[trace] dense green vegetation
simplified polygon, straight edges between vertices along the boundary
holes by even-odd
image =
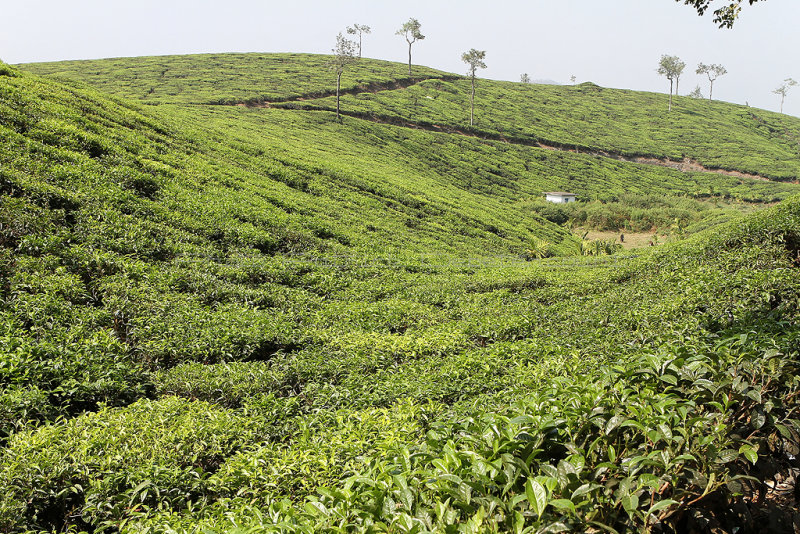
[[[255,532],[365,531],[426,532],[653,530],[668,532],[767,525],[750,497],[764,488],[759,481],[787,468],[798,455],[800,204],[797,185],[679,170],[345,117],[340,125],[329,112],[174,104],[251,96],[228,91],[230,82],[188,79],[180,97],[154,107],[96,90],[79,82],[59,82],[0,65],[0,425],[0,531]],[[645,251],[597,258],[577,255],[580,242],[564,224],[583,215],[597,227],[687,225],[709,228],[687,239]],[[540,204],[542,190],[570,189],[593,201],[560,208]],[[527,262],[530,243],[545,240],[557,257]],[[276,73],[274,85],[255,97],[297,95]],[[780,177],[789,160],[776,158],[763,174]],[[330,85],[307,63],[315,93]],[[155,72],[156,59],[146,59],[141,73]],[[112,78],[94,80],[115,87]]]
[[[335,76],[328,66],[328,57],[305,54],[202,54],[198,55],[164,56],[144,58],[118,58],[87,61],[73,61],[27,64],[24,68],[40,74],[55,75],[85,81],[108,93],[141,100],[153,104],[162,103],[207,104],[256,103],[266,101],[277,101],[335,92]],[[342,90],[348,91],[434,78],[453,79],[452,75],[425,67],[417,67],[412,77],[408,77],[405,67],[401,64],[364,58],[342,75]]]
[[[773,202],[785,197],[786,189],[763,187],[746,176],[721,176],[703,172],[693,163],[684,168],[685,174],[661,172],[649,160],[678,164],[686,159],[713,167],[737,170],[796,183],[800,133],[796,119],[739,106],[684,98],[673,114],[663,112],[662,95],[605,89],[588,84],[564,87],[482,81],[479,85],[480,114],[477,128],[465,128],[467,80],[458,81],[458,77],[420,67],[419,78],[406,79],[400,65],[366,59],[345,74],[344,86],[350,91],[345,108],[351,115],[441,132],[457,132],[483,138],[484,144],[498,147],[488,158],[465,156],[463,148],[451,144],[453,136],[438,136],[456,157],[440,157],[438,153],[416,150],[412,158],[427,158],[425,165],[449,166],[448,175],[455,168],[471,183],[476,175],[489,182],[505,183],[508,176],[536,175],[537,198],[542,190],[570,188],[583,200],[597,200],[604,205],[577,213],[570,224],[603,229],[640,230],[684,228],[704,219],[722,220],[749,209],[743,202]],[[219,54],[27,64],[25,69],[82,80],[113,93],[153,103],[257,103],[267,100],[278,106],[316,110],[335,110],[335,100],[324,97],[333,93],[335,79],[324,57],[292,54]],[[666,191],[670,210],[651,206],[645,214],[637,203],[625,204],[626,194],[662,196]],[[551,156],[524,148],[540,144],[588,153],[584,159],[563,151]],[[724,218],[707,203],[685,203],[680,197],[723,199]],[[304,128],[327,122],[327,118],[301,125],[284,114],[273,114],[268,118]],[[510,151],[525,161],[500,169],[508,161],[497,153]],[[617,158],[642,159],[643,166],[617,164]],[[225,110],[214,121],[225,124],[231,110]],[[358,142],[373,151],[377,145],[369,138]],[[325,147],[338,144],[333,129]],[[293,140],[306,144],[310,137],[302,133]],[[251,116],[263,123],[264,110]],[[633,184],[628,179],[633,172],[639,176]],[[403,133],[416,139],[431,139]],[[502,148],[509,140],[514,147]],[[372,128],[381,133],[387,128]]]
[[[344,109],[355,114],[391,121],[463,130],[524,143],[541,142],[557,146],[636,157],[668,158],[679,162],[689,158],[707,166],[758,174],[778,180],[797,181],[800,176],[800,123],[796,118],[749,107],[676,96],[674,112],[667,113],[667,95],[603,88],[588,82],[574,86],[539,85],[479,80],[476,101],[476,127],[469,129],[469,79],[421,67],[413,75],[421,82],[403,90],[355,93],[343,100]],[[279,102],[335,92],[335,78],[326,66],[326,56],[294,54],[221,54],[217,55],[171,56],[27,64],[22,67],[41,74],[55,74],[84,81],[108,92],[153,103],[174,102],[190,103]],[[409,83],[401,64],[365,59],[344,74],[342,89],[393,87],[399,82]],[[335,110],[335,98],[329,97],[285,106]]]
[[[711,168],[720,168],[762,175],[777,180],[796,181],[800,175],[800,124],[795,118],[747,107],[683,97],[676,97],[673,112],[667,112],[665,95],[602,88],[590,83],[573,86],[536,85],[507,82],[481,81],[478,90],[475,128],[469,129],[468,81],[427,80],[402,91],[356,94],[342,100],[343,111],[390,121],[406,120],[421,124],[460,129],[524,143],[539,142],[560,147],[635,157],[653,157],[681,161],[688,158]],[[330,109],[330,99],[282,105],[318,109]]]

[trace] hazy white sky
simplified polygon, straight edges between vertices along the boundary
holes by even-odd
[[[0,0],[0,59],[10,63],[129,56],[232,51],[329,53],[337,33],[352,23],[368,24],[374,30],[364,41],[364,56],[405,62],[407,44],[393,32],[411,16],[420,20],[426,39],[414,45],[414,63],[456,72],[466,71],[459,55],[470,48],[486,50],[488,68],[481,74],[488,78],[517,81],[524,71],[534,79],[551,79],[567,83],[571,75],[605,86],[667,92],[668,82],[655,73],[660,54],[678,55],[688,64],[679,88],[683,95],[699,84],[707,96],[709,83],[694,72],[697,62],[724,64],[730,72],[715,83],[714,98],[777,111],[780,98],[771,92],[788,76],[800,80],[800,30],[800,0],[769,0],[744,9],[733,30],[718,30],[708,15],[701,18],[690,8],[669,0],[410,0],[391,2],[376,0],[305,1],[239,0]],[[787,96],[784,111],[800,117],[800,86]]]

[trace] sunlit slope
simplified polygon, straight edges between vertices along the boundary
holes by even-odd
[[[35,405],[34,420],[95,406],[99,402],[126,403],[148,390],[140,367],[172,366],[179,362],[262,359],[282,350],[324,346],[337,336],[354,330],[402,332],[424,352],[444,343],[468,344],[475,332],[450,337],[439,307],[453,298],[444,290],[433,291],[420,302],[399,297],[379,312],[350,309],[354,302],[382,300],[395,291],[371,280],[386,277],[389,288],[408,273],[469,274],[478,265],[522,261],[533,237],[547,240],[555,254],[574,254],[577,237],[529,209],[545,189],[571,189],[588,198],[612,199],[626,193],[699,198],[721,195],[760,203],[785,199],[797,186],[709,174],[687,174],[674,170],[445,133],[437,133],[346,117],[341,124],[329,113],[219,106],[142,106],[75,84],[66,85],[5,67],[1,80],[3,263],[8,300],[6,329],[13,334],[22,372],[11,395],[26,393],[9,410],[5,424],[13,426],[19,411]],[[360,327],[363,314],[390,314]],[[54,394],[74,379],[78,389]],[[374,339],[357,339],[353,346],[372,346]]]
[[[425,131],[315,111],[184,105],[145,106],[71,82],[67,85],[0,65],[0,493],[0,531],[230,532],[234,528],[281,532],[340,530],[452,531],[458,523],[479,531],[640,531],[658,521],[665,531],[691,531],[685,520],[706,521],[705,495],[726,510],[753,505],[752,475],[784,469],[797,438],[800,197],[786,198],[796,185],[690,173],[459,135]],[[722,188],[755,201],[786,200],[758,214],[678,243],[618,256],[522,260],[533,236],[551,241],[556,253],[573,254],[576,236],[528,211],[526,203],[546,188],[573,186],[599,197],[630,189],[660,195],[702,197]],[[755,507],[747,509],[748,528],[761,522]],[[725,527],[743,527],[740,514]]]
[[[453,179],[445,166],[435,166],[419,160],[419,148],[437,138],[429,136],[406,143],[406,129],[377,127],[352,120],[341,126],[327,116],[283,114],[256,115],[234,108],[201,108],[197,113],[169,107],[158,116],[124,101],[112,100],[85,87],[70,88],[33,76],[5,77],[4,124],[8,140],[4,152],[8,174],[22,167],[25,161],[47,161],[51,154],[68,156],[73,167],[59,166],[57,171],[36,180],[18,171],[17,177],[32,188],[63,187],[63,195],[80,195],[94,200],[96,190],[79,187],[120,187],[130,201],[144,202],[151,209],[165,207],[186,212],[190,218],[211,219],[223,231],[242,232],[245,226],[262,237],[261,249],[280,248],[281,236],[294,231],[313,237],[312,227],[332,225],[328,232],[317,228],[316,233],[340,235],[341,239],[309,237],[312,248],[337,246],[383,248],[387,245],[404,249],[426,247],[438,239],[437,249],[461,250],[460,234],[469,243],[465,251],[518,252],[529,236],[522,220],[559,242],[569,233],[532,214],[507,214],[491,204],[494,191],[481,180]],[[501,239],[487,228],[508,218],[521,228],[509,239]],[[133,114],[149,128],[143,129],[123,118],[106,118],[107,109],[119,114]],[[384,237],[361,232],[367,222],[379,228],[389,228]],[[42,144],[42,152],[14,150],[32,143]],[[451,198],[447,188],[461,189],[464,198]],[[250,217],[254,222],[233,225],[233,221]],[[155,135],[162,144],[149,141]]]
[[[564,148],[572,148],[638,157],[667,158],[674,161],[693,160],[705,166],[751,173],[778,180],[795,181],[800,177],[800,119],[744,106],[677,96],[671,113],[667,111],[667,96],[663,94],[601,88],[589,82],[574,86],[537,85],[479,80],[476,98],[476,126],[469,130],[469,80],[424,67],[414,67],[413,78],[409,78],[404,64],[365,59],[345,72],[342,83],[345,91],[366,91],[344,97],[344,109],[349,113],[399,122],[466,130],[525,143],[540,142]],[[335,90],[335,76],[326,66],[327,56],[300,54],[206,54],[198,55],[130,58],[27,64],[22,68],[43,74],[54,74],[84,81],[107,92],[155,103],[241,103],[278,102],[329,94]],[[336,102],[331,97],[282,105],[332,110]]]
[[[757,174],[776,180],[795,181],[800,177],[800,119],[759,109],[720,102],[681,97],[675,99],[672,112],[667,112],[667,95],[603,88],[587,83],[574,86],[537,85],[479,80],[476,98],[476,122],[474,128],[469,128],[469,84],[468,80],[452,81],[429,80],[403,90],[348,95],[342,100],[345,112],[391,121],[409,122],[486,134],[522,143],[538,142],[557,147],[635,157],[667,158],[679,162],[688,158],[705,166]],[[336,101],[328,98],[309,102],[281,104],[292,107],[332,109]]]
[[[160,114],[184,125],[184,129],[202,128],[215,131],[239,143],[253,144],[271,156],[338,178],[341,187],[378,187],[411,192],[420,202],[456,206],[473,206],[476,225],[486,218],[481,212],[498,214],[501,230],[508,235],[523,233],[524,221],[530,221],[531,204],[541,200],[543,191],[566,190],[574,192],[583,200],[613,201],[627,194],[701,200],[729,200],[758,204],[779,201],[799,192],[799,185],[703,172],[683,172],[666,167],[628,162],[585,154],[550,150],[469,136],[384,124],[347,117],[339,125],[329,113],[218,106],[208,107],[161,107]],[[701,212],[708,207],[698,203],[693,204]]]
[[[25,64],[22,68],[39,74],[56,75],[84,81],[108,93],[143,100],[149,103],[180,103],[211,104],[283,100],[335,91],[335,73],[326,65],[330,57],[310,54],[209,54],[141,57]],[[357,65],[346,70],[342,78],[342,89],[346,91],[357,87],[386,86],[432,78],[453,78],[453,75],[425,67],[415,67],[412,78],[408,76],[407,67],[398,63],[363,58]]]
[[[316,120],[307,115],[296,117],[266,112],[242,115],[223,105],[213,116],[216,124],[225,123],[223,136],[238,129],[248,130],[246,142],[275,147],[285,136],[280,127],[296,131],[285,153],[309,160],[312,146],[319,145],[317,168],[334,164],[376,179],[381,184],[394,181],[413,194],[450,196],[450,185],[462,190],[477,189],[492,196],[502,196],[524,204],[541,196],[542,191],[565,189],[576,193],[584,200],[616,200],[625,193],[731,199],[752,202],[770,202],[782,199],[794,188],[764,185],[747,178],[694,173],[683,174],[648,165],[631,165],[563,152],[553,153],[516,146],[504,148],[502,143],[482,143],[460,136],[425,135],[384,126],[358,125],[358,121],[348,121],[346,127],[335,128],[328,114]],[[153,103],[256,102],[260,99],[280,101],[332,91],[334,78],[326,66],[327,56],[292,54],[223,54],[132,58],[24,65],[26,69],[84,80],[111,93],[134,97]],[[366,59],[345,73],[344,83],[347,90],[363,85],[390,89],[376,94],[377,102],[385,102],[384,118],[402,123],[405,119],[427,124],[439,117],[450,117],[441,123],[459,125],[464,103],[461,82],[448,83],[448,74],[415,66],[413,80],[408,80],[404,65]],[[493,125],[497,139],[518,126],[521,122],[520,106],[543,117],[551,117],[554,105],[579,113],[574,107],[592,108],[592,115],[601,116],[604,108],[595,108],[591,91],[585,99],[573,89],[565,93],[570,98],[540,98],[542,92],[567,90],[553,87],[494,83],[509,88],[509,94],[500,93]],[[380,157],[382,145],[396,148],[393,158],[404,152],[403,165],[391,163],[392,158],[378,157],[378,162],[385,160],[394,169],[379,175],[372,171],[376,148]],[[351,112],[371,118],[371,101],[366,93],[346,99]],[[572,128],[585,128],[558,109],[569,143],[584,137]],[[433,168],[450,182],[439,194],[433,191],[424,176]],[[321,99],[288,104],[332,111],[332,100]],[[191,106],[182,116],[212,117],[206,106]],[[623,140],[608,134],[606,150],[619,151]],[[400,85],[429,77],[435,77],[404,90]],[[593,133],[589,131],[580,146],[591,146]],[[593,125],[597,131],[609,133],[608,123]],[[351,133],[354,129],[371,133],[363,137]],[[504,216],[519,219],[520,213],[505,212]],[[348,150],[357,155],[371,154],[369,158],[352,157]],[[243,116],[254,127],[239,124]],[[522,145],[532,143],[532,137],[524,137]],[[619,95],[643,96],[618,90]],[[645,136],[638,141],[651,143]],[[311,130],[321,128],[318,136]],[[259,138],[268,132],[271,138]],[[417,174],[411,179],[410,168]]]
[[[0,267],[3,277],[2,335],[16,358],[5,375],[8,404],[2,413],[3,434],[11,431],[23,416],[35,420],[95,407],[100,402],[122,405],[146,393],[148,377],[141,370],[182,362],[269,358],[274,352],[322,343],[336,332],[354,330],[353,322],[329,319],[343,313],[340,306],[326,312],[327,302],[351,302],[350,287],[384,296],[386,290],[370,282],[376,275],[391,278],[407,272],[426,272],[432,263],[469,271],[471,261],[520,261],[531,236],[540,236],[566,252],[576,240],[568,231],[535,215],[507,208],[513,201],[475,183],[459,184],[440,169],[427,168],[402,147],[405,130],[373,132],[382,140],[359,145],[363,130],[329,120],[316,123],[318,141],[303,143],[291,137],[308,135],[320,115],[287,126],[261,119],[241,128],[189,114],[157,117],[152,110],[81,87],[66,86],[3,66],[0,82]],[[408,305],[400,300],[393,304],[398,317],[433,309],[430,304]],[[326,153],[326,159],[309,158],[311,152]],[[325,143],[339,144],[337,150],[326,150]],[[376,328],[389,329],[381,318]]]

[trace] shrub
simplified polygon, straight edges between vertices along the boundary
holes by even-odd
[[[21,73],[16,68],[6,64],[0,61],[0,76],[17,77],[21,76]]]
[[[541,216],[549,221],[559,225],[563,225],[567,222],[574,211],[564,205],[549,202],[548,202],[534,206],[534,210]]]
[[[156,372],[153,378],[158,395],[173,395],[215,403],[228,408],[239,407],[244,401],[261,394],[266,394],[280,389],[283,377],[273,370],[269,362],[228,362],[230,363],[205,365],[198,363],[190,363],[179,365],[170,369]]]
[[[0,511],[0,528],[9,529],[22,522],[29,527],[46,530],[59,529],[65,524],[94,525],[106,521],[120,521],[139,507],[167,504],[178,507],[204,499],[208,474],[215,471],[223,460],[245,444],[258,440],[257,423],[202,402],[189,402],[172,396],[158,401],[143,400],[124,408],[108,408],[47,427],[14,435],[0,462],[0,490],[4,496]]]

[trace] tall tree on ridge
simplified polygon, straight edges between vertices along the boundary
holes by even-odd
[[[523,73],[520,77],[520,81],[521,83],[530,84],[531,82],[531,80],[528,74],[527,73]]]
[[[791,78],[786,78],[781,86],[772,91],[773,93],[781,96],[780,112],[783,113],[783,106],[785,98],[790,88],[794,86],[798,85],[798,82]]]
[[[483,60],[485,59],[486,51],[480,51],[473,48],[462,54],[461,59],[469,65],[468,74],[470,75],[472,84],[471,99],[470,127],[474,125],[474,104],[475,92],[476,70],[479,68],[485,69],[486,65]]]
[[[686,64],[675,56],[676,63],[675,66],[676,69],[675,74],[675,96],[678,96],[679,92],[679,81],[682,74],[685,68]]]
[[[679,57],[675,56],[662,55],[657,71],[659,75],[665,76],[670,82],[670,88],[669,111],[671,111],[672,103],[673,85],[676,85],[676,94],[677,92],[677,81],[685,68],[685,64]]]
[[[412,45],[417,41],[425,39],[425,36],[420,32],[421,24],[416,18],[410,18],[407,22],[403,24],[401,28],[397,30],[396,35],[400,35],[404,37],[408,44],[408,71],[410,77],[411,75],[412,53]]]
[[[336,116],[337,120],[341,121],[340,112],[340,91],[341,77],[346,67],[356,62],[358,59],[355,54],[356,43],[345,38],[340,31],[336,39],[336,47],[332,49],[333,55],[329,62],[329,67],[336,72],[337,76],[336,95]]]
[[[362,34],[371,34],[371,29],[369,25],[363,25],[355,24],[352,26],[347,27],[347,33],[353,35],[358,35],[358,58],[362,58]]]
[[[720,76],[727,74],[727,70],[724,66],[717,64],[713,64],[707,65],[701,62],[696,69],[696,74],[706,74],[709,80],[710,84],[709,100],[712,100],[713,86],[714,81]]]

